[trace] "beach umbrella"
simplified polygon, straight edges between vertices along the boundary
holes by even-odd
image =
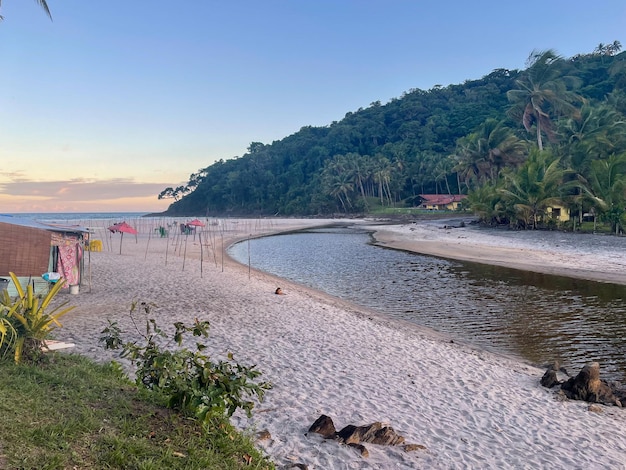
[[[122,252],[122,242],[124,233],[127,233],[136,235],[138,234],[137,230],[125,222],[114,224],[107,229],[113,233],[117,232],[121,233],[120,244],[120,255]]]
[[[186,224],[186,226],[192,228],[192,229],[194,236],[194,242],[195,240],[196,228],[199,227],[203,227],[206,225],[198,219],[196,218]]]
[[[196,218],[186,224],[187,226],[204,227],[205,225],[205,224]]]

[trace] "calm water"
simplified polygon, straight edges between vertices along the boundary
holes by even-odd
[[[240,243],[230,249],[231,256],[243,263],[248,264],[248,246],[252,266],[378,311],[393,317],[408,320],[448,334],[452,337],[491,350],[519,356],[534,364],[542,366],[559,358],[570,373],[576,373],[587,361],[600,361],[603,378],[626,382],[626,286],[578,280],[471,263],[452,261],[368,245],[371,237],[366,233],[344,229],[319,229],[306,232],[262,238]]]
[[[57,213],[19,213],[3,214],[18,217],[31,219],[43,222],[50,222],[67,221],[82,220],[105,219],[111,219],[120,220],[131,219],[141,217],[147,214],[146,212],[61,212]]]

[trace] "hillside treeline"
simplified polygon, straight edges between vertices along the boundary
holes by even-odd
[[[626,199],[626,53],[620,53],[621,45],[617,41],[607,45],[600,44],[593,52],[564,59],[551,50],[533,52],[524,71],[498,69],[479,79],[445,87],[437,86],[428,91],[413,89],[385,104],[376,102],[324,127],[305,127],[282,140],[267,144],[252,142],[244,156],[217,162],[192,174],[186,186],[165,189],[158,197],[175,199],[166,213],[173,215],[236,215],[241,216],[359,214],[386,207],[410,207],[418,202],[420,194],[467,194],[466,205],[486,222],[532,227],[546,222],[546,209],[556,205],[565,207],[577,218],[592,214],[619,228],[623,222]]]

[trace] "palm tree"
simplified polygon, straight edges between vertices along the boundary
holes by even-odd
[[[598,105],[583,105],[579,119],[565,119],[559,126],[559,133],[563,138],[560,152],[567,159],[573,170],[587,177],[590,162],[595,159],[606,159],[610,154],[626,151],[626,119],[610,103],[603,103]]]
[[[525,142],[516,137],[511,130],[495,119],[489,118],[481,124],[476,131],[460,139],[457,144],[457,151],[451,157],[455,164],[454,170],[459,172],[469,187],[469,182],[473,181],[479,184],[486,181],[495,182],[499,176],[501,169],[507,166],[517,166],[524,161],[527,151]]]
[[[51,13],[50,11],[47,4],[46,0],[35,0],[44,10],[51,21],[52,19]],[[0,0],[0,8],[1,6],[2,0]],[[0,20],[4,19],[2,18],[4,17],[0,16]]]
[[[509,90],[506,96],[512,104],[509,112],[512,117],[521,121],[525,129],[529,132],[535,126],[537,143],[539,150],[543,150],[543,134],[550,140],[554,140],[555,135],[552,122],[554,117],[565,115],[574,116],[578,113],[577,109],[572,103],[582,100],[579,96],[568,90],[567,85],[572,85],[578,81],[573,77],[563,76],[560,66],[561,59],[552,49],[542,52],[533,52],[529,58],[530,65],[521,79],[516,80],[517,89]]]
[[[601,219],[608,221],[611,225],[612,230],[617,234],[623,222],[623,217],[626,212],[626,153],[618,155],[611,155],[607,160],[595,160],[591,163],[590,186],[591,194],[595,202],[595,206],[600,212]]]
[[[572,170],[567,170],[560,167],[560,160],[551,156],[548,152],[532,151],[526,162],[516,171],[510,171],[504,172],[504,187],[499,190],[505,200],[513,204],[519,218],[526,227],[537,228],[537,222],[545,215],[547,208],[558,205],[564,206],[563,196],[580,183],[576,180],[565,181],[566,176],[570,174]]]
[[[491,225],[506,223],[512,215],[501,195],[498,187],[489,183],[486,183],[469,192],[466,202],[472,212],[479,217],[480,221]]]

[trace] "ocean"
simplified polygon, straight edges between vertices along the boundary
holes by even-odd
[[[146,216],[149,212],[62,212],[56,213],[50,212],[52,213],[4,213],[0,214],[10,216],[31,219],[42,222],[59,222],[83,220],[105,219],[118,220],[126,220],[138,218]]]

